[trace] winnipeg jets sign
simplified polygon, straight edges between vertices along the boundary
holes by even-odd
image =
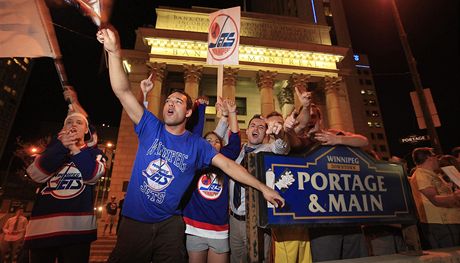
[[[208,47],[207,64],[214,65],[238,65],[238,58],[239,52],[238,52],[240,33],[240,7],[233,7],[235,8],[224,9],[210,14],[210,25],[208,31]]]

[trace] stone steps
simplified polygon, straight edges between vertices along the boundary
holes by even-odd
[[[97,241],[96,239],[96,241],[92,243],[90,253],[90,263],[95,263],[106,262],[116,243],[116,238],[115,234],[110,236],[99,236]]]

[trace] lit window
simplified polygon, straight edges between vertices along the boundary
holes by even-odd
[[[369,89],[366,91],[368,95],[374,95],[375,94],[373,90],[369,90]]]
[[[369,127],[373,127],[373,123],[369,121],[368,123],[367,123]]]
[[[374,117],[378,117],[379,116],[379,112],[377,111],[372,111],[372,116]]]
[[[368,100],[368,104],[371,105],[375,105],[376,104],[375,100]]]
[[[380,128],[381,126],[382,125],[378,122],[375,122],[374,125],[375,127]]]
[[[366,92],[365,90],[361,90],[361,94],[363,95],[367,93]]]

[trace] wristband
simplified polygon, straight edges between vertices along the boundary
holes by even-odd
[[[228,114],[226,115],[222,114],[222,116],[228,118],[229,115]]]

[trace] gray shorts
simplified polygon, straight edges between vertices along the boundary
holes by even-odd
[[[228,238],[224,239],[217,239],[201,237],[196,236],[187,234],[186,237],[186,247],[188,251],[195,251],[193,252],[204,251],[210,249],[217,254],[230,252],[229,251],[229,242]]]

